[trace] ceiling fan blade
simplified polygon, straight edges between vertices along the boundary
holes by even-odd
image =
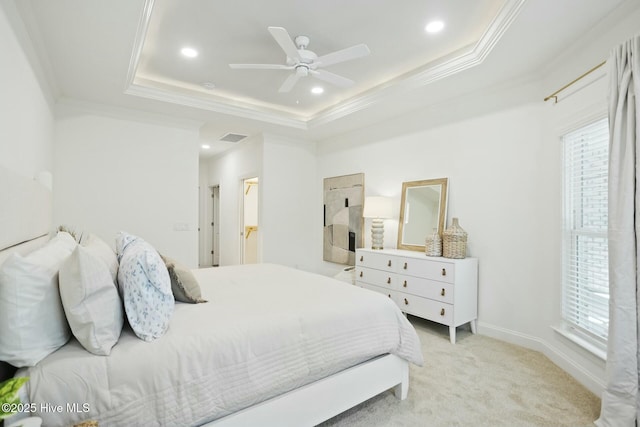
[[[323,67],[350,60],[366,56],[370,54],[370,50],[366,44],[360,44],[355,46],[354,46],[321,56],[314,61],[318,66]]]
[[[291,91],[291,90],[295,85],[301,76],[297,73],[292,73],[284,82],[280,87],[278,92],[282,93],[286,93]]]
[[[284,65],[280,64],[229,64],[229,67],[233,69],[265,69],[290,70],[294,68],[293,66]]]
[[[292,39],[285,28],[279,27],[268,27],[268,29],[271,34],[289,58],[294,59],[300,62],[302,59],[299,54],[296,46]]]
[[[325,70],[309,70],[310,74],[319,79],[332,84],[339,87],[349,87],[353,85],[354,81],[349,79],[327,71]]]

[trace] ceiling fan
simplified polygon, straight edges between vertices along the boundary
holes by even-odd
[[[323,69],[324,67],[369,55],[369,48],[363,43],[318,57],[315,53],[307,49],[310,39],[306,36],[298,36],[292,39],[285,28],[279,27],[267,27],[270,33],[286,54],[286,64],[228,64],[233,69],[265,69],[294,70],[279,88],[279,92],[284,93],[291,91],[300,78],[310,75],[314,77],[339,87],[348,87],[354,84],[354,81]]]

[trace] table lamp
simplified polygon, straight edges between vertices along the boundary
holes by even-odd
[[[387,197],[373,196],[365,198],[363,217],[368,218],[372,218],[372,226],[371,230],[372,236],[372,249],[377,250],[383,249],[384,219],[392,218],[392,199]]]

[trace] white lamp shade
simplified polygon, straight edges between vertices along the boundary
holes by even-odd
[[[364,206],[363,217],[368,218],[380,218],[384,219],[393,217],[393,212],[392,199],[387,197],[374,196],[370,196],[365,198],[365,202]]]

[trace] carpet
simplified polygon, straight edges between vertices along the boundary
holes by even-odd
[[[425,361],[424,367],[410,366],[410,386],[407,400],[398,401],[389,390],[321,424],[322,427],[429,426],[592,426],[600,412],[600,399],[580,384],[541,353],[481,335],[474,335],[465,327],[458,328],[456,345],[449,344],[448,327],[409,316],[420,337]]]

